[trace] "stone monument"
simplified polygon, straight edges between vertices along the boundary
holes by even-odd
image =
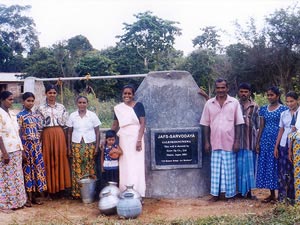
[[[161,71],[159,72],[152,72],[143,80],[136,93],[136,100],[143,103],[146,111],[145,153],[146,175],[146,197],[153,197],[179,198],[186,197],[200,197],[208,194],[210,185],[210,156],[204,152],[202,145],[202,137],[199,123],[202,111],[206,100],[198,94],[199,88],[190,73],[183,71]]]

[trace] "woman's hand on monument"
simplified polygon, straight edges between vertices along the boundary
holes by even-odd
[[[203,87],[200,87],[199,91],[197,92],[206,99],[206,102],[209,98],[209,96],[206,92]]]

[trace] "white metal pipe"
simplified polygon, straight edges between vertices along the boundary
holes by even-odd
[[[47,81],[68,80],[87,80],[102,79],[106,79],[123,78],[134,78],[145,77],[148,75],[146,74],[134,74],[130,75],[116,75],[98,76],[93,76],[75,77],[66,77],[48,78],[35,78],[35,80],[40,81]]]

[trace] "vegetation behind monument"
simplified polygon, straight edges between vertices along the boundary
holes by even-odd
[[[300,30],[297,26],[300,22],[300,8],[292,6],[285,9],[280,9],[266,16],[265,23],[263,29],[258,29],[253,18],[244,27],[236,21],[236,31],[234,43],[227,46],[222,46],[221,37],[226,34],[220,29],[212,26],[200,27],[199,34],[192,40],[195,50],[186,56],[182,52],[174,48],[175,38],[181,34],[180,23],[160,18],[147,11],[134,15],[136,21],[130,24],[124,23],[124,34],[116,34],[119,40],[116,45],[100,50],[93,48],[88,39],[80,34],[65,40],[59,41],[50,47],[40,48],[37,33],[34,22],[30,15],[30,6],[22,6],[16,5],[10,6],[0,5],[0,72],[23,72],[25,76],[33,76],[42,78],[65,77],[85,77],[88,73],[92,76],[106,76],[116,74],[142,74],[158,70],[186,70],[191,73],[198,85],[203,87],[212,95],[214,79],[221,76],[228,79],[232,95],[235,95],[238,83],[246,81],[252,84],[255,92],[259,94],[264,92],[268,86],[273,85],[281,86],[284,93],[292,89],[299,90],[300,58]],[[95,94],[103,101],[117,98],[120,90],[124,84],[129,82],[138,86],[143,79],[121,79],[115,80],[107,79],[89,81],[89,85],[93,87]],[[85,80],[79,80],[75,82],[65,82],[64,86],[79,93],[86,88]],[[197,22],[192,26],[197,26]]]

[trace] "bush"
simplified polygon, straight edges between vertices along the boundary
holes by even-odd
[[[262,106],[268,104],[268,100],[267,100],[266,96],[262,95],[263,94],[258,94],[254,93],[254,101],[260,106]]]
[[[110,128],[113,121],[113,107],[117,104],[115,100],[103,101],[100,102],[98,98],[92,93],[89,93],[83,92],[76,95],[75,93],[70,91],[68,88],[64,88],[63,93],[63,97],[62,99],[60,94],[57,96],[57,100],[59,103],[63,99],[63,103],[69,113],[71,113],[77,110],[76,102],[75,102],[77,97],[80,96],[84,96],[88,98],[89,104],[88,109],[96,113],[102,123],[101,128]]]

